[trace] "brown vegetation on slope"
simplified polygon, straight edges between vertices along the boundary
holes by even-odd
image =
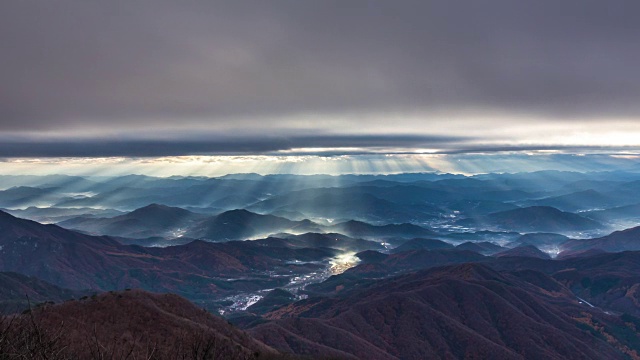
[[[107,293],[77,301],[69,301],[63,304],[38,308],[19,316],[5,317],[0,325],[0,358],[9,357],[25,358],[70,359],[78,358],[87,359],[257,359],[274,357],[277,352],[229,324],[225,320],[212,315],[178,296],[169,294],[161,295],[135,290],[121,292]]]
[[[258,325],[249,330],[255,337],[276,348],[303,354],[321,354],[328,348],[349,353],[359,358],[378,359],[567,359],[623,359],[626,355],[617,347],[582,327],[574,318],[591,308],[579,302],[556,281],[543,274],[517,274],[499,273],[483,265],[466,264],[428,270],[380,281],[359,292],[350,292],[346,298],[299,302],[279,309],[265,317],[276,320]],[[604,325],[617,319],[599,312],[598,317],[605,318]],[[628,343],[638,346],[637,334],[632,334]]]

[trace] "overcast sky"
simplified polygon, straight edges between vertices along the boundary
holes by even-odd
[[[83,156],[170,156],[174,155],[308,153],[330,154],[492,151],[523,149],[636,149],[640,144],[640,2],[631,0],[439,1],[297,1],[188,1],[133,1],[8,0],[0,2],[0,157]]]

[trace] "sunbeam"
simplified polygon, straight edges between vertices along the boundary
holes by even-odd
[[[291,156],[202,156],[143,158],[71,158],[3,159],[0,174],[17,174],[44,175],[57,173],[84,176],[117,176],[131,174],[140,174],[163,177],[176,176],[204,176],[213,177],[236,173],[315,175],[320,174],[333,175],[348,174],[392,174],[412,172],[430,172],[472,174],[495,172],[511,173],[544,170],[587,171],[631,167],[635,165],[638,155],[633,153],[617,154],[566,154],[554,152],[515,152],[506,154],[502,153],[464,154],[405,154],[321,156],[315,155]]]

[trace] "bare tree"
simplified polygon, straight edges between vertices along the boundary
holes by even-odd
[[[16,315],[2,316],[0,319],[0,359],[59,360],[63,360],[70,359],[64,337],[65,333],[64,322],[61,322],[58,327],[53,328],[44,327],[35,315],[28,298],[29,309],[22,315]]]

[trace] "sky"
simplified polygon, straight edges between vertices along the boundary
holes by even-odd
[[[434,168],[432,158],[450,164],[482,154],[497,159],[512,154],[607,154],[632,161],[640,148],[640,24],[637,20],[639,1],[542,0],[434,1],[316,1],[276,0],[190,1],[141,0],[133,1],[9,0],[0,2],[0,157],[9,171],[75,162],[84,168],[104,164],[216,163],[225,161],[230,170],[241,158],[275,167],[313,160],[309,169],[321,169],[327,160],[357,163],[388,159],[422,169]]]

